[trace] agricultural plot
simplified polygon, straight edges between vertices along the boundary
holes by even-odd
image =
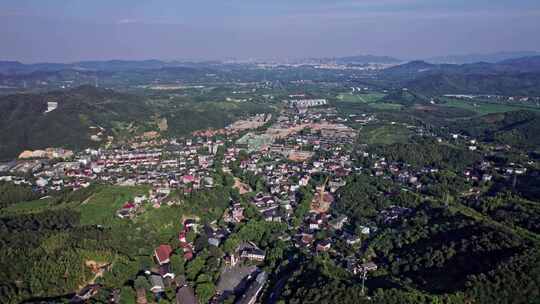
[[[378,101],[386,95],[382,93],[375,93],[359,94],[345,93],[337,96],[337,99],[343,102],[350,102],[357,103],[355,102],[366,103],[373,103]]]
[[[401,104],[389,102],[386,102],[382,99],[387,95],[382,93],[376,93],[358,94],[348,93],[346,94],[341,94],[337,97],[341,102],[351,104],[364,104],[372,109],[385,111],[400,110],[405,107]]]
[[[411,135],[414,133],[410,130],[401,125],[378,125],[380,126],[367,127],[362,130],[359,138],[359,142],[371,145],[378,144],[387,145],[397,143],[406,143]]]
[[[369,104],[369,106],[375,109],[380,110],[400,110],[404,108],[404,106],[400,104],[388,103],[373,103]]]

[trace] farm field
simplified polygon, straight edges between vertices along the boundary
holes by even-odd
[[[388,103],[370,103],[369,106],[378,110],[400,110],[404,108],[404,106],[400,104]]]
[[[369,103],[373,103],[378,101],[383,98],[387,94],[379,93],[355,94],[349,93],[345,93],[337,96],[337,99],[343,102],[352,102]]]
[[[412,131],[401,125],[384,125],[372,126],[362,129],[359,139],[359,143],[364,143],[370,145],[377,145],[375,144],[387,145],[397,143],[403,143],[407,142],[409,138],[412,134]]]

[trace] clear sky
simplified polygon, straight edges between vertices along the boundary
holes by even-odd
[[[25,62],[40,62],[44,61],[65,62],[94,59],[196,59],[253,58],[260,59],[334,56],[365,54],[388,55],[406,59],[422,58],[441,55],[506,51],[540,50],[540,0],[263,0],[21,0],[0,0],[0,60],[19,60]]]

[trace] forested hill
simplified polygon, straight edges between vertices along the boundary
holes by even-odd
[[[158,94],[150,96],[120,93],[109,89],[96,88],[91,86],[83,86],[70,90],[56,91],[39,94],[17,94],[0,97],[0,160],[12,159],[24,150],[57,147],[76,149],[102,145],[112,136],[116,142],[150,131],[159,131],[162,135],[175,137],[187,135],[196,130],[211,128],[221,128],[240,118],[260,113],[270,113],[275,109],[268,104],[255,101],[238,102],[225,100],[222,96],[212,92],[207,95],[196,97],[165,98]],[[56,105],[57,108],[47,112],[49,105]]]
[[[502,61],[497,63],[478,63],[458,65],[448,64],[432,64],[422,61],[415,61],[387,69],[382,72],[381,77],[398,85],[429,95],[456,94],[485,94],[508,95],[540,95],[540,56],[535,56]]]
[[[505,60],[497,63],[488,63],[482,62],[467,64],[433,64],[422,61],[412,61],[408,63],[389,68],[384,70],[384,75],[392,77],[398,77],[406,75],[418,76],[422,76],[422,74],[434,74],[438,73],[451,74],[478,74],[483,75],[504,73],[508,74],[515,73],[540,73],[540,56],[534,56],[532,57],[528,57]]]
[[[514,111],[516,112],[497,113],[486,115],[481,117],[462,121],[454,124],[451,128],[455,131],[459,132],[487,141],[495,142],[503,145],[505,144],[521,148],[534,150],[540,148],[540,115],[530,111]]]
[[[99,143],[91,140],[91,135],[96,135],[103,129],[108,130],[118,123],[149,119],[148,107],[135,96],[118,93],[110,90],[100,89],[88,86],[84,86],[70,91],[58,91],[42,94],[21,94],[5,96],[0,98],[0,136],[2,140],[0,144],[0,159],[13,157],[25,149],[33,149],[60,146],[68,148],[80,148],[94,145]],[[49,103],[56,103],[57,108],[47,113]]]
[[[510,96],[535,96],[540,95],[540,73],[508,74],[471,74],[467,75],[463,74],[454,74],[438,73],[440,74],[428,75],[407,82],[403,85],[409,88],[430,95],[459,94],[476,94],[481,95],[486,94]]]

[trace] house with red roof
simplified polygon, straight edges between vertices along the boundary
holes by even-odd
[[[135,208],[135,204],[132,202],[127,202],[123,205],[122,209],[131,209]]]
[[[171,246],[169,245],[160,245],[159,247],[155,249],[154,254],[157,262],[161,265],[165,264],[170,262],[170,258],[172,251],[173,251]]]
[[[182,182],[185,184],[192,183],[195,181],[195,177],[192,175],[184,175],[182,178]]]

